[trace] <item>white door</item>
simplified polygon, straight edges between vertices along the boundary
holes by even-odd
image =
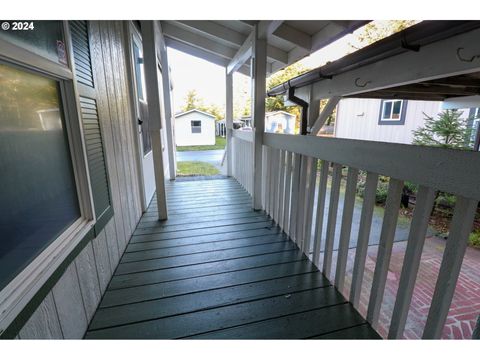
[[[143,52],[140,34],[132,27],[131,35],[133,72],[135,93],[135,109],[138,126],[139,148],[142,166],[143,177],[144,207],[146,208],[150,202],[155,191],[155,181],[151,141],[149,129],[149,121],[147,101],[148,97],[146,93],[145,78],[143,60]]]

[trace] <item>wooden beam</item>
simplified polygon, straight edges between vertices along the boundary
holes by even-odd
[[[339,96],[335,96],[331,98],[330,98],[322,111],[316,120],[311,128],[311,135],[317,136],[320,131],[329,116],[330,116],[337,105],[341,98]],[[314,100],[317,101],[319,100]]]
[[[235,54],[227,66],[227,74],[231,74],[233,72],[238,70],[252,55],[252,49],[254,33],[253,30]]]
[[[159,40],[158,38],[161,33],[156,21],[145,21],[141,20],[142,32],[142,42],[144,54],[144,64],[146,83],[146,88],[149,95],[148,102],[148,109],[150,121],[150,133],[152,141],[152,147],[154,166],[156,189],[158,212],[158,219],[163,220],[168,218],[166,199],[164,169],[162,149],[163,148],[161,136],[161,118],[162,116],[159,86],[160,81],[158,71],[159,64],[158,61],[158,51],[157,45]]]
[[[195,56],[213,63],[225,67],[231,62],[227,59],[206,51],[199,48],[194,47],[173,39],[165,38],[165,43],[167,46],[191,55]],[[250,76],[249,64],[245,64],[236,70],[237,71],[245,75]]]
[[[224,43],[225,45],[232,46],[239,48],[244,42],[247,37],[243,34],[232,29],[212,21],[186,20],[181,21],[174,21],[173,23],[179,26],[183,26],[188,29],[190,29],[205,35],[213,37]]]
[[[313,52],[327,45],[337,38],[341,37],[345,29],[343,26],[338,24],[334,22],[330,22],[325,26],[318,32],[311,37],[311,44],[310,51]]]
[[[267,38],[276,31],[276,29],[285,21],[281,20],[260,20],[257,26],[259,35],[261,37]]]
[[[303,49],[310,51],[312,47],[312,37],[308,34],[291,26],[284,23],[277,27],[277,29],[271,34],[289,42]]]
[[[322,80],[315,83],[315,93],[318,99],[335,96],[346,96],[355,95],[407,84],[422,82],[480,71],[480,61],[476,60],[469,62],[459,61],[457,57],[457,49],[462,46],[468,54],[480,54],[480,43],[478,39],[480,35],[480,29],[477,29],[423,46],[419,52],[408,51],[337,75],[330,80]],[[357,83],[366,84],[360,88]]]
[[[224,45],[209,38],[203,36],[197,33],[192,32],[179,27],[167,22],[162,22],[162,28],[164,36],[187,44],[193,47],[199,48],[206,51],[227,59],[232,59],[236,53],[236,49],[233,47]]]

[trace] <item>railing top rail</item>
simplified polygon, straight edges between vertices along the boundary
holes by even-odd
[[[252,142],[253,142],[253,131],[252,131],[233,130],[232,129],[232,133],[233,137],[238,138],[245,141]]]
[[[341,164],[395,178],[401,180],[407,180],[417,184],[469,198],[480,200],[480,152],[411,145],[347,139],[265,133],[263,139],[264,145]]]

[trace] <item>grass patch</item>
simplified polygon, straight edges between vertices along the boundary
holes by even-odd
[[[188,146],[177,146],[176,149],[178,151],[194,151],[211,150],[215,150],[224,149],[226,145],[226,138],[221,137],[217,135],[215,145],[208,145]]]
[[[217,175],[221,173],[216,167],[209,163],[197,161],[181,161],[177,163],[177,175],[182,176],[208,176]]]

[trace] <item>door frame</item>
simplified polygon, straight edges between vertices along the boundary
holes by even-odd
[[[142,213],[146,211],[148,207],[146,196],[146,192],[144,180],[143,161],[144,154],[143,153],[143,145],[141,141],[141,135],[138,130],[139,109],[137,103],[138,96],[136,83],[134,63],[133,62],[134,55],[133,48],[133,38],[135,37],[141,42],[142,38],[140,33],[135,26],[132,21],[127,21],[125,25],[126,48],[128,52],[126,55],[127,66],[127,70],[129,81],[129,92],[131,100],[130,105],[132,115],[132,126],[135,134],[134,139],[135,146],[137,150],[136,151],[137,174],[139,186],[139,191],[141,202]]]

